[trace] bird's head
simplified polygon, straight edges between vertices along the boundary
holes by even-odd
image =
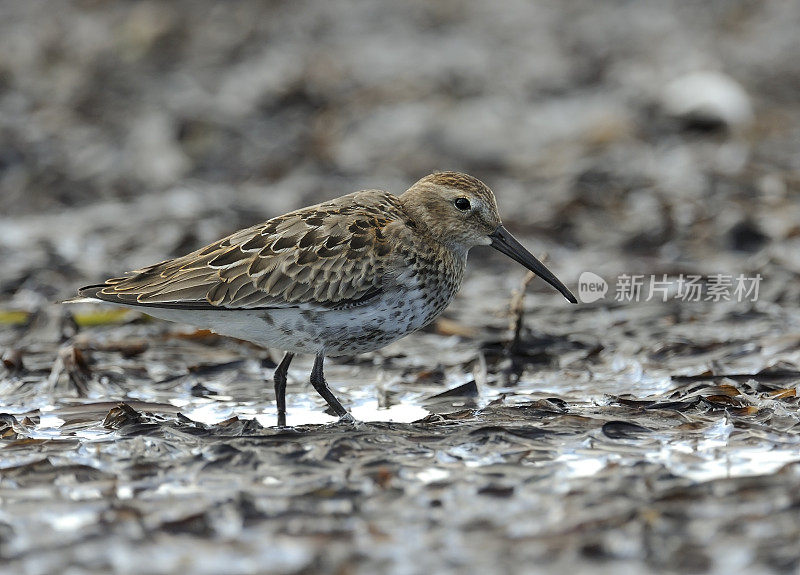
[[[459,252],[465,253],[474,246],[489,245],[512,258],[547,281],[573,303],[578,303],[573,294],[538,260],[526,249],[503,227],[493,192],[483,182],[469,175],[456,172],[441,172],[428,175],[418,181],[400,197],[406,210],[420,228],[431,238]]]

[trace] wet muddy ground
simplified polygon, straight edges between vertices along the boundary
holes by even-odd
[[[328,379],[362,423],[337,424],[305,382],[308,366],[301,363],[290,372],[289,429],[275,428],[275,409],[263,371],[273,365],[269,353],[213,336],[127,317],[124,323],[83,330],[61,344],[42,345],[6,362],[3,426],[2,495],[3,554],[10,570],[49,573],[68,563],[86,572],[336,572],[589,571],[628,568],[701,572],[790,572],[797,566],[799,451],[797,382],[798,322],[779,310],[750,311],[745,319],[732,311],[694,310],[695,322],[715,321],[717,333],[741,332],[737,338],[691,340],[673,313],[658,308],[571,308],[552,302],[551,308],[528,308],[529,324],[548,327],[524,332],[514,351],[501,322],[470,337],[424,333],[367,358],[330,365]],[[437,329],[451,332],[465,327],[448,321]],[[771,370],[754,368],[781,359]],[[744,321],[755,333],[740,331]]]
[[[4,3],[0,11],[0,573],[656,573],[795,573],[800,566],[800,205],[799,6],[790,2],[669,3],[509,2],[502,11],[480,2],[363,3],[340,0],[323,3],[232,3],[224,10],[205,3]],[[435,324],[378,352],[327,362],[329,384],[360,423],[338,424],[306,382],[312,359],[298,357],[289,373],[288,428],[277,428],[271,374],[281,353],[113,308],[57,305],[81,285],[194,249],[236,229],[303,205],[369,186],[399,191],[434,169],[459,169],[480,176],[495,190],[506,224],[576,292],[583,271],[608,283],[605,297],[573,307],[537,279],[523,290],[524,270],[497,254],[476,248],[459,298]],[[758,295],[713,297],[721,276],[760,278]],[[619,301],[622,275],[644,277],[640,297]],[[701,301],[683,297],[682,280],[700,275]]]

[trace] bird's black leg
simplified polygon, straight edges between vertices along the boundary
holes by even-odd
[[[323,373],[323,368],[324,356],[320,354],[316,356],[310,379],[312,385],[317,392],[322,396],[338,417],[345,419],[352,419],[352,417],[333,394],[327,385]]]
[[[277,408],[278,427],[286,427],[286,408],[285,393],[287,382],[287,374],[289,366],[294,356],[292,352],[287,352],[274,373],[274,384]]]

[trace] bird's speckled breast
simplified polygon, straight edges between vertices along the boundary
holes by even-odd
[[[359,305],[337,310],[276,310],[265,313],[265,321],[269,326],[269,343],[277,347],[301,353],[322,353],[333,356],[355,354],[378,349],[428,324],[442,312],[453,299],[462,282],[466,263],[466,253],[458,254],[446,248],[419,250],[405,245],[398,248],[398,258],[390,280],[378,296]]]
[[[393,341],[421,328],[433,321],[450,303],[461,286],[466,265],[466,253],[460,255],[448,250],[438,254],[418,250],[402,254],[406,265],[399,270],[395,283],[376,301],[366,306],[364,310],[369,317],[357,327],[352,327],[350,335],[326,344],[326,353],[330,355],[357,353],[378,349]]]

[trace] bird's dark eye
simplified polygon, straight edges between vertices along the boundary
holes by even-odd
[[[471,205],[468,199],[463,197],[455,199],[454,204],[456,208],[462,211],[467,211],[470,209]]]

